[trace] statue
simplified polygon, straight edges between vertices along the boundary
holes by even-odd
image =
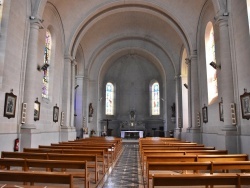
[[[93,117],[93,114],[94,110],[91,102],[89,105],[89,117]]]
[[[175,117],[176,116],[175,113],[176,109],[175,111],[175,103],[173,103],[172,107],[171,105],[172,112],[172,116],[170,117]]]
[[[132,110],[130,112],[130,120],[133,121],[135,120],[135,112],[136,111]]]

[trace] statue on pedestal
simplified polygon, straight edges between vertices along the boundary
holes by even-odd
[[[130,121],[135,121],[135,112],[136,111],[132,110],[130,112]]]

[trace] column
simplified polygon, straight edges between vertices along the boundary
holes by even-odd
[[[196,50],[191,54],[190,58],[191,62],[190,68],[191,66],[190,71],[191,71],[190,74],[191,79],[189,85],[190,88],[189,88],[191,96],[191,124],[193,129],[195,129],[199,128],[197,125],[197,114],[200,110],[199,95],[199,91],[198,74],[198,69],[197,56],[197,52]]]
[[[219,27],[220,43],[219,48],[220,46],[220,54],[221,70],[219,70],[221,81],[220,79],[220,84],[224,88],[220,91],[222,95],[223,101],[224,122],[224,126],[222,128],[222,135],[219,135],[219,139],[221,144],[224,148],[221,149],[227,149],[229,153],[237,153],[238,149],[237,142],[237,130],[236,126],[232,125],[232,123],[230,103],[234,103],[234,92],[233,79],[232,62],[230,50],[230,42],[228,24],[228,16],[223,16],[223,14],[219,14],[219,15],[215,17],[216,23]]]
[[[41,73],[37,71],[37,63],[38,61],[37,56],[39,29],[43,28],[40,19],[32,19],[30,25],[29,39],[28,48],[27,59],[25,76],[24,91],[24,98],[22,102],[27,103],[26,116],[25,124],[24,124],[20,127],[23,129],[34,129],[36,128],[34,120],[34,103],[37,97],[40,102],[41,102],[41,84],[38,84],[42,82],[42,77]]]
[[[230,49],[230,43],[228,25],[228,16],[226,16],[220,15],[216,17],[216,23],[219,27],[220,42],[219,46],[220,48],[220,52],[221,70],[217,70],[221,72],[221,85],[224,87],[221,90],[223,101],[224,122],[224,128],[235,129],[235,128],[232,124],[232,122],[230,104],[234,102],[234,93],[233,80],[232,63]]]
[[[174,137],[180,139],[181,123],[182,125],[181,116],[181,99],[180,84],[181,86],[180,80],[181,76],[180,75],[176,75],[175,78],[176,90],[176,94],[175,98],[176,97],[175,101],[176,105],[176,115],[175,113],[176,117],[176,125]]]
[[[65,56],[64,60],[64,64],[63,85],[62,105],[62,111],[64,111],[64,126],[63,124],[62,128],[70,128],[71,126],[71,110],[72,112],[71,104],[72,86],[71,68],[72,64],[71,63],[73,60],[74,59],[70,56]]]
[[[187,64],[188,70],[188,89],[187,87],[188,91],[188,129],[192,127],[192,118],[191,118],[192,116],[191,103],[192,105],[191,100],[191,60],[188,58],[187,58],[185,63]]]
[[[75,79],[75,68],[77,63],[74,59],[71,63],[71,117],[70,126],[73,127],[75,126],[74,122],[75,118],[75,88],[76,84]]]
[[[25,123],[21,126],[20,135],[20,150],[21,152],[23,148],[28,147],[34,147],[34,141],[32,140],[36,139],[38,133],[39,135],[39,131],[40,130],[36,129],[34,118],[34,103],[37,97],[40,102],[41,102],[41,89],[42,77],[41,73],[37,71],[37,63],[38,61],[37,56],[38,50],[38,45],[39,29],[42,29],[43,27],[40,19],[35,18],[31,20],[30,21],[30,26],[28,46],[27,55],[26,69],[25,74],[24,93],[23,102],[27,103]]]
[[[189,59],[185,60],[188,65],[188,97],[189,103],[188,101],[189,108],[188,106],[189,112],[189,123],[190,125],[188,131],[190,131],[186,133],[186,139],[190,141],[200,143],[200,129],[197,124],[197,113],[200,111],[199,106],[200,108],[199,101],[199,96],[198,77],[198,72],[197,57],[197,53],[195,49],[190,56]]]
[[[76,82],[75,84],[79,87],[75,88],[75,112],[76,116],[75,117],[75,127],[77,132],[77,136],[81,138],[83,137],[82,133],[82,129],[85,128],[86,128],[86,116],[84,115],[83,108],[83,102],[87,101],[84,98],[83,94],[84,76],[82,75],[77,75],[76,78]]]

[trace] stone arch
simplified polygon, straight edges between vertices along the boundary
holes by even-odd
[[[190,46],[191,42],[190,40],[185,33],[184,28],[182,28],[179,22],[171,17],[171,15],[167,14],[165,10],[158,8],[160,7],[156,7],[152,4],[148,3],[143,3],[139,4],[135,3],[128,3],[124,4],[123,2],[121,3],[117,3],[111,6],[109,3],[108,7],[103,7],[96,11],[94,11],[89,15],[87,19],[81,23],[76,31],[70,40],[69,44],[67,44],[67,47],[70,53],[74,57],[75,54],[79,43],[82,37],[86,31],[88,26],[91,25],[96,22],[100,19],[106,16],[119,9],[120,10],[126,11],[131,9],[132,8],[135,10],[149,13],[153,15],[156,15],[159,19],[163,19],[164,20],[175,29],[179,36],[182,40],[188,51],[193,48]]]

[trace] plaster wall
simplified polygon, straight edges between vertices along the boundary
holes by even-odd
[[[241,110],[240,97],[244,92],[245,87],[249,93],[250,89],[249,85],[250,79],[249,74],[250,68],[249,64],[250,54],[250,41],[247,11],[246,1],[237,1],[230,0],[230,4],[231,4],[230,8],[231,12],[231,22],[229,23],[231,27],[230,33],[231,39],[231,48],[233,64],[232,67],[234,71],[234,78],[235,92],[234,90],[235,95],[235,99],[237,114],[237,124],[240,136],[239,141],[240,148],[239,149],[241,153],[250,153],[250,150],[248,146],[250,133],[250,120],[242,119],[242,114]]]
[[[4,11],[6,14],[2,23],[1,27],[1,44],[1,57],[5,57],[1,61],[1,65],[3,65],[2,86],[0,89],[0,123],[0,133],[2,138],[6,139],[3,143],[13,143],[13,137],[18,133],[19,129],[19,121],[21,110],[20,101],[22,101],[22,93],[23,69],[25,58],[25,54],[26,42],[28,30],[26,27],[26,15],[28,11],[27,9],[28,5],[27,1],[23,2],[17,1],[6,1],[5,5],[9,12]],[[13,92],[17,97],[15,117],[10,119],[3,117],[4,111],[5,93],[9,93],[12,88]],[[8,146],[0,144],[0,151],[2,147],[6,148]],[[3,136],[5,134],[10,135],[9,137]],[[5,42],[2,41],[5,40]]]

